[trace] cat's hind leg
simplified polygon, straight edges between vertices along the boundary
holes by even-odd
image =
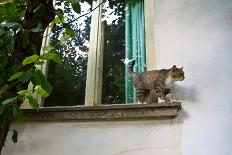
[[[147,103],[146,100],[148,98],[150,90],[149,92],[149,90],[141,89],[136,89],[136,94],[138,99],[138,103],[141,104],[146,104]]]
[[[145,98],[143,94],[138,94],[137,92],[138,104],[144,104],[145,102]]]
[[[156,81],[154,83],[154,90],[156,94],[156,95],[158,98],[158,103],[164,103],[165,102],[165,98],[163,90],[164,84],[162,82]]]
[[[145,89],[145,87],[143,83],[144,82],[138,81],[136,82],[134,82],[134,84],[136,91],[136,95],[138,99],[139,102],[137,103],[142,104],[146,104],[146,102],[145,102],[149,95],[150,91],[150,90]]]

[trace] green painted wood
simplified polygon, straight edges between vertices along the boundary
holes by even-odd
[[[144,0],[140,0],[132,4],[127,4],[126,9],[126,22],[125,20],[126,27],[125,34],[126,50],[125,59],[132,59],[136,60],[136,64],[134,67],[134,71],[138,73],[139,73],[143,72],[145,67],[146,67],[146,57],[145,52],[146,54],[145,37],[145,27],[144,6]],[[127,63],[125,66],[125,99],[125,103],[132,103],[137,102],[137,99],[135,94],[135,90],[132,83],[132,80],[128,75]]]

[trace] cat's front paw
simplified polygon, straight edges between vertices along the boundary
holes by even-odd
[[[138,101],[138,104],[147,104],[147,102],[142,102]]]
[[[172,100],[172,96],[171,93],[167,93],[169,94],[166,94],[165,98],[167,101],[171,101]]]
[[[165,103],[165,100],[164,100],[160,98],[158,98],[158,103]]]
[[[171,93],[168,93],[165,98],[166,102],[171,103],[176,101],[177,100],[173,99]]]

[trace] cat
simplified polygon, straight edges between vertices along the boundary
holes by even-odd
[[[171,94],[171,88],[175,81],[183,81],[185,78],[183,68],[177,68],[175,64],[171,69],[165,69],[149,71],[141,72],[143,73],[138,74],[133,71],[133,68],[135,64],[135,60],[132,61],[128,63],[128,72],[129,76],[131,76],[133,80],[133,84],[136,90],[136,95],[139,101],[139,103],[146,103],[145,101],[147,100],[149,95],[151,91],[155,93],[158,98],[167,102],[171,102],[172,99]]]

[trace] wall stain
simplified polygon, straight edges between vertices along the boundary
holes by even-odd
[[[181,146],[177,145],[175,146],[157,146],[145,147],[141,147],[130,149],[126,149],[122,151],[111,154],[114,155],[125,155],[127,154],[130,155],[128,154],[133,155],[135,153],[137,153],[147,151],[161,149],[174,149]]]

